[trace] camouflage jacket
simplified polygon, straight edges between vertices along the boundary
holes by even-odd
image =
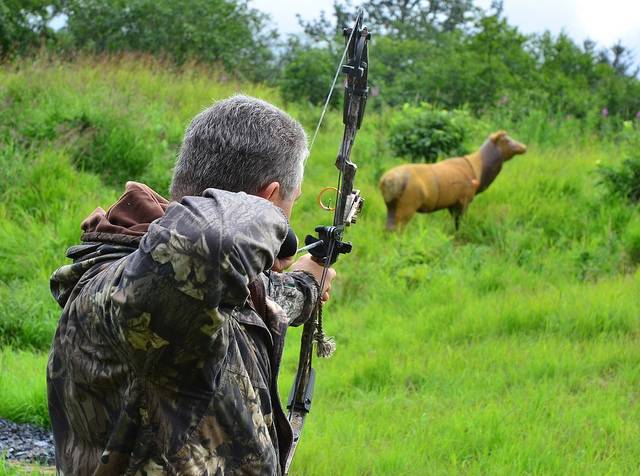
[[[305,322],[318,298],[318,284],[305,272],[263,274],[271,266],[288,229],[287,219],[278,208],[262,198],[210,189],[201,197],[190,197],[164,206],[167,212],[135,236],[112,233],[84,233],[90,241],[69,249],[67,256],[75,261],[57,270],[51,278],[52,291],[63,310],[53,342],[47,372],[49,408],[54,434],[58,474],[76,475],[159,474],[202,475],[237,474],[280,474],[291,442],[291,431],[280,404],[275,384],[287,327]],[[266,316],[258,315],[249,298],[248,283],[257,278],[266,286]]]

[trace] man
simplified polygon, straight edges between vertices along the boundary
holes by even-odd
[[[99,208],[83,222],[82,244],[68,249],[67,256],[75,261],[57,270],[51,278],[52,293],[64,308],[50,354],[47,375],[49,406],[54,435],[58,473],[70,475],[163,474],[280,474],[291,442],[291,431],[280,404],[275,385],[287,327],[308,320],[320,296],[325,299],[335,272],[330,269],[325,290],[318,289],[322,268],[307,256],[295,262],[290,273],[276,273],[292,261],[275,259],[288,230],[288,222],[295,199],[299,196],[307,150],[306,136],[301,126],[284,112],[262,101],[242,95],[218,102],[197,116],[187,130],[171,183],[171,204],[144,185],[128,182],[125,194],[106,212]]]

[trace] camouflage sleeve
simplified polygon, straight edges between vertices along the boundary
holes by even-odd
[[[138,260],[146,260],[165,267],[176,288],[180,291],[211,306],[222,304],[237,306],[244,304],[249,293],[247,285],[266,269],[271,267],[287,231],[287,220],[282,212],[268,201],[242,193],[233,193],[210,189],[201,197],[187,197],[180,203],[171,204],[163,217],[152,224],[140,245]],[[131,270],[144,269],[145,265],[137,265]]]
[[[296,326],[303,324],[311,315],[318,299],[319,295],[319,285],[316,280],[311,274],[304,271],[299,271],[280,273],[272,271],[269,275],[267,288],[269,297],[282,307],[285,311],[289,319],[289,325]]]
[[[196,356],[211,355],[219,345],[217,335],[229,313],[236,307],[244,304],[249,294],[247,285],[261,273],[271,267],[288,229],[287,219],[281,211],[266,200],[240,193],[231,193],[210,189],[201,197],[188,197],[168,207],[164,216],[151,224],[138,249],[123,261],[122,277],[110,299],[116,310],[116,323],[125,342],[137,350],[165,347],[181,359],[189,359]]]

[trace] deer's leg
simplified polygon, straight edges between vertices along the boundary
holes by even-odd
[[[411,219],[417,211],[416,207],[412,205],[407,205],[399,207],[395,210],[395,224],[400,228],[404,227]]]
[[[457,231],[459,230],[460,220],[465,211],[466,207],[459,203],[457,204],[452,206],[448,208],[448,209],[450,213],[454,219],[455,229]]]
[[[396,207],[397,203],[395,201],[390,203],[386,203],[387,211],[387,215],[386,228],[389,232],[395,230],[396,226]]]

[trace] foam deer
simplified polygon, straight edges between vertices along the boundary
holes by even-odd
[[[406,164],[392,168],[383,175],[379,183],[387,208],[387,229],[393,230],[408,223],[415,213],[429,213],[447,208],[454,218],[456,231],[459,227],[460,219],[475,196],[487,189],[499,174],[504,163],[515,156],[526,152],[527,147],[509,137],[505,131],[499,131],[490,135],[484,144],[474,153],[461,157],[449,158],[433,164]]]

